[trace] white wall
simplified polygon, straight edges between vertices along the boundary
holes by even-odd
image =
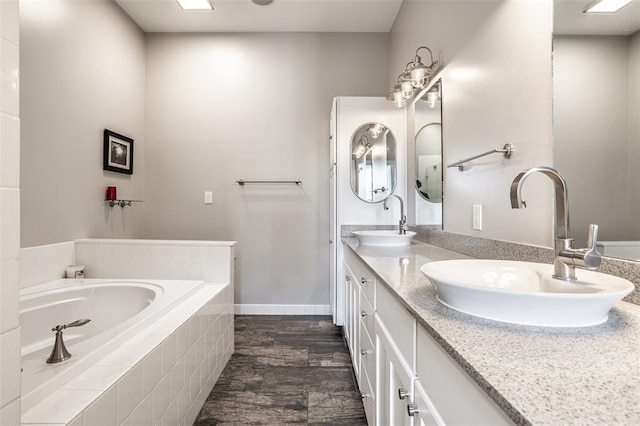
[[[141,219],[140,206],[112,209],[103,202],[107,185],[117,186],[119,198],[142,199],[144,195],[144,115],[145,75],[144,34],[115,3],[110,1],[32,0],[21,2],[20,21],[21,61],[22,211],[22,246],[26,247],[72,240],[88,236],[133,237],[140,235],[135,222]],[[134,139],[134,172],[133,176],[102,171],[103,149],[103,132],[106,128]]]
[[[20,422],[20,333],[18,309],[19,276],[20,222],[20,162],[19,75],[19,44],[18,1],[8,1],[0,1],[0,233],[2,237],[0,245],[0,425],[14,425]]]
[[[628,77],[627,60],[629,43],[628,37],[570,36],[555,36],[553,43],[553,102],[555,167],[565,176],[570,193],[571,233],[580,248],[586,244],[588,225],[594,223],[599,225],[599,240],[630,240],[631,211],[629,194],[636,185],[629,185],[630,169],[637,167],[628,161],[629,147],[628,121],[632,116],[630,111],[627,115],[628,95]],[[637,115],[632,121],[637,121]]]
[[[511,160],[505,160],[497,154],[475,161],[469,170],[460,173],[456,168],[446,168],[445,177],[444,230],[474,235],[549,246],[551,242],[551,182],[544,176],[531,177],[525,187],[524,194],[529,206],[526,210],[511,210],[509,198],[509,187],[516,174],[527,167],[552,164],[551,89],[551,48],[552,0],[530,1],[431,1],[405,0],[391,32],[390,85],[420,45],[427,45],[435,52],[442,51],[445,67],[443,74],[443,128],[444,160],[446,164],[510,143],[517,148]],[[483,231],[472,231],[472,204],[483,204]]]
[[[630,147],[629,152],[629,182],[640,182],[640,143],[640,113],[640,30],[629,37],[628,76],[628,123]],[[638,185],[634,184],[629,187],[630,193],[631,213],[631,217],[636,219],[631,221],[631,238],[635,240],[640,240],[640,220],[636,220],[640,217],[640,191],[638,191]]]
[[[329,116],[332,97],[339,95],[385,95],[387,88],[388,34],[151,34],[147,35],[146,186],[144,238],[237,240],[236,304],[329,304],[329,260]],[[301,179],[304,185],[237,185],[237,179]],[[213,191],[213,205],[203,204],[203,191]]]

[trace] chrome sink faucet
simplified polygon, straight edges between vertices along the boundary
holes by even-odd
[[[517,175],[511,184],[510,195],[512,208],[525,208],[526,204],[521,195],[521,190],[525,180],[534,173],[542,173],[551,179],[554,183],[555,203],[555,217],[553,233],[554,253],[554,278],[570,281],[576,281],[575,267],[592,270],[597,269],[601,263],[601,256],[596,249],[598,226],[594,224],[590,224],[587,244],[590,248],[578,249],[573,249],[573,240],[569,235],[569,210],[567,186],[563,177],[554,169],[549,167],[540,166],[527,169]]]
[[[404,204],[402,198],[397,195],[393,194],[385,198],[383,202],[383,207],[385,211],[389,209],[387,205],[388,200],[392,197],[394,197],[398,199],[400,203],[400,211],[399,230],[399,234],[402,235],[406,234],[406,230],[407,226],[406,221],[406,216],[404,213]]]

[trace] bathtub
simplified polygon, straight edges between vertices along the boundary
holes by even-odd
[[[76,280],[58,280],[29,288],[20,294],[20,321],[22,336],[22,412],[26,412],[48,396],[62,389],[73,379],[136,336],[143,336],[147,328],[170,310],[194,294],[205,284],[201,281],[169,280],[165,281],[133,280],[122,280],[116,281],[92,279]],[[65,329],[63,334],[66,347],[73,356],[68,360],[55,364],[45,364],[55,341],[55,334],[50,328],[84,318],[92,320],[84,326]]]

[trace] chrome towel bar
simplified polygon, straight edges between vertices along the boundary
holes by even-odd
[[[447,166],[449,168],[454,167],[458,167],[459,171],[464,171],[464,164],[475,159],[495,153],[503,153],[503,157],[506,159],[510,159],[514,150],[514,146],[508,143],[503,146],[503,149],[498,148],[476,155],[463,160],[458,161]]]
[[[236,181],[239,185],[252,184],[287,184],[291,183],[292,184],[301,185],[303,181],[299,180],[248,180],[240,179]]]

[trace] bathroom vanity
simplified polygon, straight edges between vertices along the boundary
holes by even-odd
[[[565,424],[582,423],[627,424],[640,422],[640,408],[636,402],[640,389],[640,306],[620,301],[610,312],[608,322],[597,326],[577,328],[556,328],[523,326],[482,319],[458,312],[438,302],[435,289],[419,269],[423,264],[434,261],[467,258],[461,254],[421,242],[402,247],[375,247],[360,245],[355,237],[343,237],[344,255],[344,278],[346,309],[344,332],[351,354],[369,425],[476,424]]]

